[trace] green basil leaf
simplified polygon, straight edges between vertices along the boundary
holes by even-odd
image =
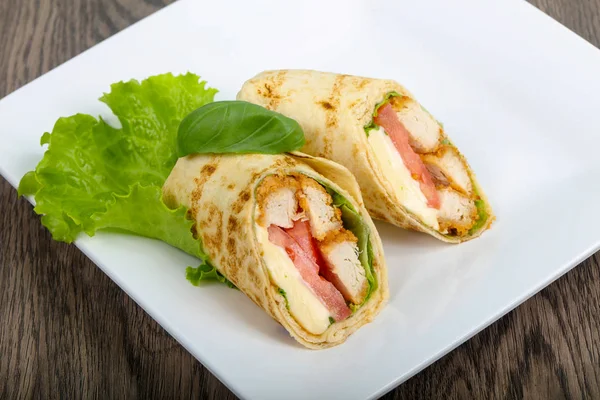
[[[179,125],[177,141],[179,157],[197,153],[214,153],[218,154],[229,153],[245,154],[250,153],[277,154],[298,150],[305,144],[304,134],[299,124],[294,120],[260,106],[245,101],[221,101],[207,104],[193,111],[184,118]]]

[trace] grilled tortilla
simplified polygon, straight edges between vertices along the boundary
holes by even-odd
[[[459,243],[477,237],[489,228],[494,218],[492,209],[467,160],[451,142],[440,123],[424,109],[406,88],[394,81],[307,70],[280,70],[263,72],[245,82],[236,99],[260,105],[297,120],[306,134],[306,143],[301,151],[314,156],[323,157],[344,165],[353,173],[359,183],[366,206],[372,217],[405,228],[424,232],[448,243]]]
[[[179,159],[163,187],[163,199],[170,208],[183,205],[189,208],[198,236],[213,265],[255,303],[277,321],[301,344],[311,349],[321,349],[341,344],[355,331],[375,318],[388,300],[387,272],[380,238],[364,206],[358,185],[348,170],[330,161],[298,153],[291,155],[191,155]]]

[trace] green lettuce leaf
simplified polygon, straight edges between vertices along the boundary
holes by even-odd
[[[206,281],[215,280],[221,283],[223,283],[230,287],[230,288],[237,289],[235,285],[224,277],[217,269],[208,263],[204,263],[195,268],[188,266],[186,270],[186,276],[187,280],[191,282],[195,286],[199,286],[202,281]]]
[[[118,129],[90,115],[81,114],[60,118],[56,123],[51,133],[44,133],[41,144],[48,144],[48,148],[34,172],[30,172],[23,177],[20,186],[20,193],[34,195],[36,204],[35,211],[43,216],[42,223],[50,230],[55,240],[71,242],[84,230],[89,234],[95,230],[95,222],[90,218],[93,214],[105,211],[108,203],[113,201],[115,195],[127,195],[134,184],[162,186],[177,159],[177,127],[182,118],[190,112],[213,99],[217,90],[205,88],[205,82],[198,82],[198,77],[192,74],[174,77],[171,73],[148,78],[140,83],[134,80],[113,84],[110,92],[101,97],[118,119],[122,127]]]
[[[402,95],[394,91],[393,91],[391,92],[390,92],[385,95],[383,100],[376,104],[372,117],[371,121],[366,125],[364,127],[365,133],[369,136],[370,131],[377,128],[379,126],[373,120],[377,117],[379,108],[380,108],[389,102],[392,97],[402,97]]]
[[[359,259],[365,270],[365,274],[369,285],[368,291],[363,303],[367,301],[372,293],[377,289],[378,285],[373,269],[373,253],[370,238],[370,231],[368,227],[364,222],[361,216],[347,199],[336,191],[328,187],[325,187],[332,197],[334,206],[339,208],[342,214],[343,227],[349,230],[358,238]],[[362,305],[356,306],[351,304],[350,307],[354,311]]]
[[[34,170],[24,175],[19,185],[19,194],[33,196],[36,204],[34,210],[42,216],[42,223],[51,233],[55,240],[71,243],[82,231],[91,236],[99,229],[113,229],[164,241],[207,262],[200,241],[195,239],[191,230],[192,222],[187,219],[184,206],[171,211],[161,200],[161,188],[177,160],[177,129],[182,119],[192,111],[212,101],[217,91],[206,87],[197,75],[190,74],[175,76],[169,73],[150,77],[140,82],[133,80],[111,84],[111,91],[100,98],[112,111],[120,123],[120,128],[113,127],[103,119],[84,114],[79,114],[58,119],[51,133],[45,132],[40,142],[48,147],[42,159]]]
[[[193,221],[186,217],[187,209],[183,206],[176,209],[169,209],[161,199],[161,188],[157,186],[143,187],[136,183],[126,195],[114,194],[112,201],[107,204],[105,211],[93,214],[90,218],[92,222],[90,231],[86,232],[92,237],[96,230],[103,229],[121,230],[142,236],[158,239],[167,243],[201,259],[205,260],[206,256],[202,250],[200,239],[195,239],[192,231]]]
[[[486,205],[483,200],[479,199],[480,200],[475,200],[475,204],[477,209],[478,215],[478,219],[474,225],[473,225],[469,231],[470,236],[471,235],[477,232],[481,227],[485,225],[489,217],[489,216],[486,210]]]

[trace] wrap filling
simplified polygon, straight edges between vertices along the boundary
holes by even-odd
[[[343,321],[365,302],[374,285],[374,279],[371,270],[372,261],[368,249],[368,234],[361,218],[344,198],[315,180],[301,174],[267,176],[257,188],[258,216],[256,220],[257,236],[263,248],[263,258],[274,282],[280,288],[279,293],[284,297],[290,313],[300,325],[312,333],[321,334],[333,323]]]
[[[479,197],[475,189],[465,160],[455,147],[449,143],[441,125],[424,109],[414,100],[394,92],[386,95],[383,101],[376,106],[372,121],[366,128],[370,144],[373,148],[380,167],[389,178],[397,196],[405,207],[427,225],[448,236],[462,236],[470,234],[473,230],[482,225],[487,217],[484,207],[478,207]]]

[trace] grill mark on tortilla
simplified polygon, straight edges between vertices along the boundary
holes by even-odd
[[[352,83],[355,87],[359,91],[364,89],[370,82],[370,80],[368,79],[358,77],[354,77],[356,78],[352,79]]]
[[[207,234],[204,230],[204,238],[203,242],[205,242],[207,253],[209,249],[213,249],[214,251],[219,252],[219,250],[222,246],[224,233],[223,228],[223,213],[214,202],[207,205],[207,226],[211,227],[211,225],[215,227],[214,233]]]
[[[328,101],[333,107],[333,109],[335,109],[339,107],[340,103],[341,93],[341,89],[343,85],[343,82],[347,75],[340,75],[335,78],[335,80]]]
[[[352,155],[355,160],[359,158],[358,157],[360,152],[360,146],[358,144],[354,144],[353,148],[352,149]]]
[[[232,215],[231,214],[228,220],[227,230],[229,235],[236,231],[239,226],[239,223],[236,217]]]
[[[263,88],[259,87],[257,90],[258,94],[270,100],[266,108],[271,110],[275,110],[278,106],[282,99],[281,95],[280,90],[285,80],[286,71],[280,71],[274,76],[268,77],[262,87]]]
[[[267,169],[264,169],[258,172],[254,172],[251,177],[250,180],[250,184],[254,184],[263,174],[266,170]]]
[[[229,237],[227,241],[227,250],[221,258],[221,264],[226,265],[227,271],[227,277],[233,282],[237,282],[241,268],[240,261],[236,254],[236,243],[234,237]]]
[[[258,268],[261,268],[262,264],[263,263],[259,263],[252,265],[248,268],[247,269],[249,277],[255,287],[259,287],[260,285],[261,279],[257,271]],[[249,259],[251,255],[250,256],[250,252],[247,248],[243,255],[244,259]]]
[[[338,109],[340,105],[341,88],[344,80],[347,75],[340,75],[336,77],[329,96],[325,101],[319,101],[325,113],[326,133],[322,138],[323,144],[322,156],[327,157],[331,157],[332,153],[332,143],[335,138],[334,137],[335,131],[339,124],[339,118]]]
[[[298,165],[297,161],[290,157],[281,157],[274,162],[273,167],[276,168],[280,168],[293,167],[297,165]]]
[[[243,208],[247,202],[250,198],[250,191],[249,189],[245,189],[245,190],[241,192],[237,200],[233,203],[232,207],[233,213],[238,214]]]
[[[325,135],[323,137],[323,147],[322,156],[326,158],[330,158],[332,155],[331,131],[327,131]]]
[[[273,167],[275,168],[279,168],[283,167],[285,163],[284,162],[283,158],[279,158],[274,162]]]
[[[233,183],[229,183],[231,184],[227,185],[227,189],[229,190],[233,190],[235,187],[235,185]]]
[[[188,212],[190,212],[190,216],[195,220],[198,213],[198,208],[199,202],[202,196],[203,188],[206,183],[215,172],[218,164],[214,163],[210,163],[203,166],[200,172],[199,177],[194,178],[195,187],[191,194],[191,206]]]
[[[336,108],[332,105],[332,104],[327,101],[319,101],[317,104],[321,105],[325,110],[331,110]]]
[[[200,176],[205,176],[209,177],[214,173],[216,169],[216,165],[214,164],[208,164],[203,166],[200,172]]]
[[[236,265],[236,261],[238,260],[236,253],[236,242],[233,236],[230,236],[227,241],[227,243],[226,247],[230,265]]]

